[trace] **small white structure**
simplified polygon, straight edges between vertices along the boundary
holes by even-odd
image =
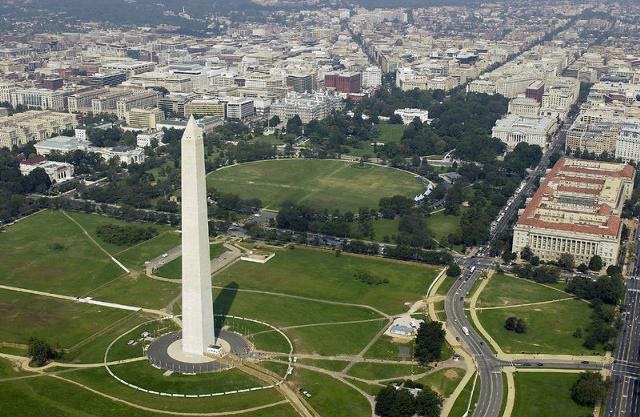
[[[402,109],[398,109],[394,111],[394,114],[400,116],[402,119],[404,124],[406,125],[410,124],[416,117],[423,123],[427,123],[430,124],[431,120],[428,117],[428,111],[426,110],[411,108],[406,108]]]
[[[405,326],[397,324],[393,324],[395,325],[392,325],[389,331],[392,335],[396,335],[401,336],[408,337],[412,336],[414,332],[413,328],[409,326]]]
[[[217,356],[222,356],[224,352],[223,351],[222,347],[219,345],[215,345],[215,344],[207,347],[206,353],[211,354]]]
[[[141,133],[137,135],[136,140],[136,145],[141,148],[149,147],[152,146],[152,142],[154,139],[158,141],[158,144],[161,144],[164,136],[163,130],[158,132],[150,133]]]

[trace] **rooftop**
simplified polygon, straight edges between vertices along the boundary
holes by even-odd
[[[632,165],[562,158],[554,166],[544,179],[537,191],[518,220],[517,225],[565,231],[577,233],[617,236],[621,227],[620,211],[624,202],[626,187],[632,187],[635,171]]]

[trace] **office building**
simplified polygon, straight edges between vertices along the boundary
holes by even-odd
[[[542,181],[537,191],[520,215],[514,228],[513,251],[519,253],[527,246],[543,261],[556,261],[562,253],[568,253],[574,257],[576,264],[583,263],[587,264],[594,255],[600,256],[605,265],[616,265],[618,260],[622,227],[621,212],[625,201],[631,197],[635,175],[635,170],[631,165],[574,159],[561,158]]]

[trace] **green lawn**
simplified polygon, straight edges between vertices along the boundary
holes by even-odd
[[[307,297],[343,302],[371,305],[390,314],[400,313],[406,309],[405,303],[417,301],[425,293],[438,271],[434,267],[395,262],[374,258],[366,258],[343,254],[338,258],[332,253],[309,249],[297,248],[295,250],[277,251],[275,257],[266,264],[258,264],[246,262],[237,263],[216,276],[216,281],[223,284],[234,282],[241,288],[278,292]],[[390,283],[379,285],[369,285],[354,279],[355,272],[367,272],[375,276],[387,278]]]
[[[73,384],[50,377],[41,377],[8,382],[0,382],[0,404],[2,404],[2,415],[10,416],[33,417],[51,416],[60,417],[157,417],[163,414],[145,411],[102,397]],[[296,417],[297,413],[288,405],[284,404],[248,413],[239,414],[238,417]],[[174,400],[178,404],[188,404],[192,409],[194,403],[203,403],[216,405],[215,400],[227,403],[228,399],[217,399],[209,401],[194,399]],[[157,396],[148,396],[146,406],[156,407]],[[199,409],[204,412],[208,411],[208,407],[204,406]],[[175,406],[176,411],[185,411],[179,407]],[[137,393],[129,389],[133,396]],[[172,400],[163,398],[163,402]],[[270,403],[268,398],[264,403]],[[247,407],[253,406],[248,402]],[[71,374],[65,374],[66,378]],[[273,391],[267,394],[273,395]]]
[[[575,354],[591,354],[594,352],[582,346],[583,339],[574,337],[573,334],[578,327],[586,328],[590,321],[591,310],[589,304],[579,300],[572,299],[549,304],[490,310],[478,310],[478,317],[484,327],[505,352],[512,353],[522,353]],[[514,316],[524,319],[528,327],[527,333],[519,334],[504,329],[505,321],[509,316]]]
[[[441,243],[447,246],[447,239],[449,234],[454,234],[460,230],[460,222],[462,215],[445,215],[443,210],[436,213],[430,214],[426,219],[427,227],[431,232],[433,237]]]
[[[59,344],[65,348],[69,348],[90,336],[102,330],[111,324],[132,314],[128,311],[63,300],[4,290],[0,290],[0,312],[2,316],[0,323],[0,341],[25,344],[31,336],[42,338],[53,345]]]
[[[321,416],[340,417],[371,417],[371,409],[366,399],[354,389],[333,378],[323,374],[303,369],[298,368],[294,371],[292,380],[297,388],[306,390],[311,394],[311,398],[306,399],[311,405]]]
[[[469,380],[460,394],[457,398],[449,414],[449,417],[462,417],[467,412],[467,408],[469,405],[469,400],[471,396],[473,388],[473,396],[471,400],[471,407],[470,405],[468,416],[472,416],[475,405],[479,396],[481,385],[479,377],[476,381],[475,388],[473,387],[475,376],[474,374]]]
[[[395,143],[399,143],[406,127],[402,124],[393,124],[381,123],[376,126],[380,132],[379,136],[376,140],[380,142],[389,143],[393,142]]]
[[[390,238],[398,233],[399,217],[394,219],[378,219],[373,222],[374,236],[374,240],[382,242],[385,236]]]
[[[23,220],[8,228],[5,233],[0,233],[0,284],[75,296],[81,295],[115,278],[124,272],[103,252],[98,249],[82,232],[80,228],[58,211],[44,211]]]
[[[408,173],[383,167],[368,165],[364,168],[360,168],[355,164],[332,160],[272,160],[248,163],[218,170],[208,176],[208,187],[237,194],[244,198],[259,198],[265,207],[277,209],[284,201],[289,200],[321,209],[335,209],[356,211],[361,207],[377,207],[379,198],[400,194],[412,197],[424,190],[414,176]]]
[[[296,352],[317,354],[326,356],[342,354],[358,354],[366,345],[382,328],[385,323],[384,321],[367,322],[350,324],[341,324],[304,327],[285,330],[285,332],[293,342]]]
[[[593,414],[593,408],[578,406],[571,398],[571,388],[580,375],[573,373],[551,373],[517,372],[515,376],[515,402],[512,417],[555,417],[559,416],[570,417],[579,417]]]
[[[176,372],[169,376],[162,375],[166,371],[153,367],[147,360],[109,367],[113,373],[126,381],[147,389],[162,392],[184,394],[203,394],[228,391],[263,386],[267,384],[237,369],[232,369],[216,372],[193,375],[184,375]]]
[[[430,374],[416,381],[431,388],[444,398],[446,398],[450,396],[456,388],[462,379],[465,373],[464,369],[454,368],[444,368]]]
[[[183,258],[179,257],[175,259],[164,265],[155,271],[155,275],[166,278],[175,279],[180,279],[182,273],[181,271],[182,259]],[[214,259],[218,257],[228,250],[221,244],[210,244],[210,258]]]
[[[246,393],[240,393],[227,396],[198,398],[175,398],[143,393],[130,388],[111,377],[104,368],[91,368],[85,370],[63,374],[64,377],[84,384],[91,388],[136,404],[161,410],[197,413],[225,412],[259,406],[281,401],[282,397],[273,389],[268,389]],[[268,410],[263,410],[261,416],[270,416]],[[69,400],[64,398],[65,403]],[[110,416],[106,413],[105,417]]]
[[[279,327],[319,323],[330,323],[342,321],[364,320],[380,318],[378,314],[368,309],[324,303],[280,296],[247,292],[235,292],[231,290],[220,291],[217,288],[214,292],[214,311],[218,314],[227,314],[260,320]]]
[[[355,364],[349,371],[348,375],[373,381],[385,379],[406,377],[426,372],[430,369],[428,368],[416,365],[384,364],[360,362]]]
[[[492,276],[480,295],[477,304],[478,307],[499,306],[505,306],[529,303],[541,302],[566,298],[572,295],[549,288],[529,280],[522,279],[499,273],[497,273]]]
[[[96,240],[103,248],[113,255],[129,248],[127,245],[123,246],[117,245],[107,242],[99,237],[97,234],[97,227],[108,224],[113,224],[121,226],[137,225],[150,226],[160,233],[174,230],[175,229],[164,225],[159,225],[143,222],[134,222],[126,221],[103,215],[82,213],[78,212],[67,212],[68,215],[82,226],[92,238]]]
[[[332,360],[323,360],[309,359],[301,358],[303,359],[298,359],[298,363],[312,366],[329,370],[334,371],[340,371],[348,365],[348,361]]]
[[[33,373],[22,370],[19,366],[8,360],[0,357],[0,378],[6,378],[23,376],[27,375],[31,375]]]
[[[174,298],[180,294],[182,286],[178,283],[166,282],[153,279],[143,274],[141,274],[136,277],[129,275],[121,277],[96,290],[88,294],[94,298],[99,300],[138,306],[145,308],[149,308],[160,309],[164,307]]]
[[[141,313],[132,314],[117,323],[106,331],[95,336],[73,350],[65,353],[63,357],[59,360],[60,362],[75,363],[95,363],[102,362],[107,348],[113,340],[137,325],[155,318],[149,314],[140,312]],[[124,359],[143,355],[141,349],[131,350],[129,355],[118,358]],[[115,357],[110,354],[110,358]]]
[[[181,235],[174,231],[166,231],[147,241],[117,253],[115,256],[117,259],[128,267],[134,269],[142,269],[144,266],[144,262],[148,261],[162,255],[166,251],[181,244]]]
[[[266,143],[272,145],[280,145],[284,144],[284,142],[280,137],[280,136],[275,134],[273,135],[264,135],[260,134],[255,136],[253,140],[256,142]]]
[[[397,343],[389,336],[383,335],[369,348],[365,354],[365,358],[383,359],[394,360],[399,360],[399,349],[403,346],[411,349],[411,356],[413,352],[413,342]]]
[[[436,295],[446,295],[455,282],[458,278],[454,277],[445,276],[443,280],[440,284],[436,292]]]

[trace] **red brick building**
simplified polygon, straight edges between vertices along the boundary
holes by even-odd
[[[334,89],[338,92],[343,93],[359,93],[361,90],[361,73],[345,73],[331,72],[326,74],[325,75],[324,80],[325,88],[330,89]]]

